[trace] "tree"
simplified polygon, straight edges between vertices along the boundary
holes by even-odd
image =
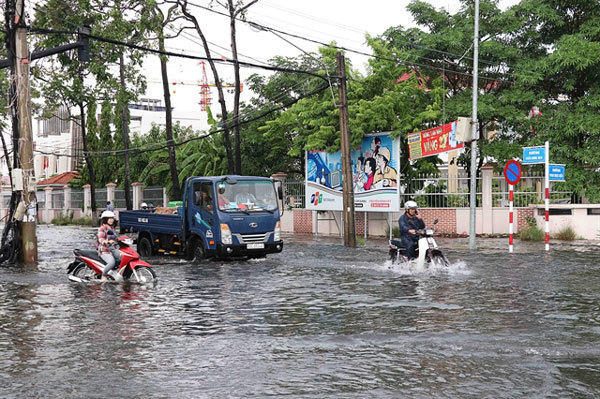
[[[572,190],[594,202],[600,201],[600,152],[596,151],[600,144],[600,55],[600,9],[596,1],[580,0],[565,2],[553,0],[524,0],[510,10],[518,22],[511,33],[515,44],[526,49],[518,71],[520,81],[531,86],[531,91],[536,93],[542,113],[539,122],[527,121],[536,128],[522,131],[528,145],[540,144],[546,141],[550,141],[550,159],[552,163],[566,163],[566,182],[561,184],[562,189]]]
[[[160,55],[161,75],[165,105],[165,121],[166,125],[165,132],[168,148],[169,169],[172,189],[172,196],[175,198],[182,198],[178,176],[176,161],[176,152],[173,133],[172,111],[167,62],[168,60],[165,55]],[[151,11],[155,14],[151,21],[152,27],[152,31],[158,35],[158,50],[165,53],[165,39],[177,37],[182,30],[173,35],[165,35],[165,28],[180,18],[176,15],[177,5],[173,5],[167,9],[166,14],[157,3],[155,4]]]
[[[242,146],[242,162],[245,173],[252,175],[269,176],[281,170],[291,176],[304,176],[304,156],[291,153],[296,136],[295,132],[290,132],[281,130],[277,132],[270,130],[266,134],[264,127],[267,123],[277,118],[283,112],[279,108],[287,109],[299,98],[325,85],[323,80],[310,75],[281,72],[277,72],[267,77],[259,74],[253,74],[247,80],[247,86],[255,94],[249,102],[242,105],[242,113],[248,115],[248,119],[261,117],[256,120],[241,126]],[[306,54],[296,57],[275,57],[268,61],[271,65],[281,68],[296,70],[317,71],[322,69],[322,65],[314,54]]]
[[[211,69],[217,90],[219,103],[221,111],[221,116],[224,128],[223,133],[224,140],[228,165],[228,171],[230,174],[235,172],[234,156],[231,145],[229,120],[229,116],[225,99],[223,87],[216,65],[212,57],[212,54],[209,48],[207,40],[198,20],[189,9],[187,0],[176,0],[175,4],[179,5],[182,13],[189,22],[191,22],[195,30],[202,42],[207,60]]]

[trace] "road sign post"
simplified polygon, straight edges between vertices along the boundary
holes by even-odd
[[[513,253],[513,224],[514,220],[513,213],[513,203],[514,199],[513,186],[519,182],[521,177],[521,173],[522,173],[520,164],[516,160],[511,160],[507,162],[505,167],[504,172],[505,179],[509,185],[509,253]]]

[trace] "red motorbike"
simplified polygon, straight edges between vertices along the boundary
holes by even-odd
[[[139,254],[132,248],[133,240],[127,236],[120,236],[116,240],[121,257],[120,264],[108,273],[107,278],[118,282],[127,281],[145,284],[156,282],[157,278],[156,274],[148,263],[140,259]],[[71,281],[82,282],[87,282],[96,280],[100,280],[101,276],[106,264],[101,258],[97,251],[74,249],[74,254],[76,259],[68,266],[68,277]]]

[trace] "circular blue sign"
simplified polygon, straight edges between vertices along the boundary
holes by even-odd
[[[513,185],[517,184],[520,180],[521,176],[521,166],[516,160],[511,160],[507,162],[504,171],[505,180],[510,184]]]

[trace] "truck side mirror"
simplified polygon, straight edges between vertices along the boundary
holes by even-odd
[[[277,190],[279,199],[282,200],[283,200],[283,193],[282,186],[280,185],[278,185]]]

